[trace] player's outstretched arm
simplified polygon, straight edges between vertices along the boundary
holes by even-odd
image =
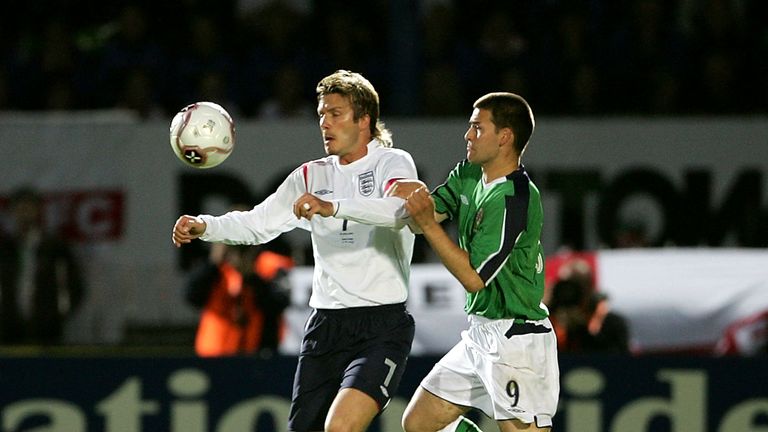
[[[193,240],[201,236],[205,232],[206,226],[205,222],[201,219],[194,216],[184,215],[179,217],[174,225],[172,233],[172,240],[175,246],[179,247],[183,244],[189,243]]]
[[[406,203],[406,209],[412,217],[413,223],[417,226],[433,249],[446,267],[463,286],[467,292],[477,292],[484,288],[484,282],[472,266],[471,266],[468,253],[462,249],[452,240],[441,226],[439,221],[435,219],[434,202],[426,188],[420,188],[411,193]]]

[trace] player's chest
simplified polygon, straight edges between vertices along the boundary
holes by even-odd
[[[458,222],[460,232],[465,239],[471,240],[474,236],[493,213],[492,208],[499,203],[495,201],[501,199],[502,204],[504,197],[500,190],[492,188],[483,188],[481,184],[476,187],[466,189],[460,196],[460,204]]]
[[[339,199],[362,198],[378,198],[382,196],[382,192],[380,189],[381,182],[374,168],[345,172],[335,169],[316,170],[315,172],[310,172],[307,181],[308,191],[314,195],[324,200]]]

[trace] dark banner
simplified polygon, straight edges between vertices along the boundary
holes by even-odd
[[[132,358],[0,358],[0,432],[73,432],[95,431],[114,432],[207,432],[284,431],[296,358],[282,357],[266,360],[246,358],[206,359],[180,357]],[[561,360],[561,401],[553,431],[584,432],[764,432],[768,430],[768,369],[764,358],[686,358],[563,356]],[[432,357],[416,357],[411,359],[399,393],[371,429],[377,431],[399,431],[402,412],[415,387],[437,359]],[[486,431],[497,430],[492,422],[482,416],[474,416]]]

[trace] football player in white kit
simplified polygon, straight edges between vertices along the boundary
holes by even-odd
[[[391,135],[379,119],[379,98],[373,86],[360,74],[339,70],[320,81],[317,86],[319,124],[327,157],[305,163],[294,170],[270,196],[250,210],[230,212],[220,216],[203,215],[179,217],[173,229],[173,242],[178,247],[195,239],[232,244],[261,244],[297,227],[311,232],[315,268],[309,305],[314,309],[306,324],[295,377],[288,429],[294,431],[344,430],[363,431],[386,406],[395,393],[403,373],[414,335],[414,320],[405,308],[414,235],[408,228],[403,229],[404,199],[386,196],[389,186],[399,179],[417,179],[417,172],[412,157],[406,152],[392,147]]]

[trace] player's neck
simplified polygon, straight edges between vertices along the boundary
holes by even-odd
[[[368,145],[363,144],[354,151],[339,157],[339,163],[343,165],[351,164],[351,163],[361,159],[365,157],[368,153]]]
[[[505,177],[519,168],[519,161],[517,160],[510,161],[506,160],[495,160],[482,166],[483,175],[483,179],[486,184],[490,183],[498,178]]]
[[[354,162],[366,156],[368,152],[368,144],[371,140],[368,140],[363,143],[362,140],[358,144],[354,150],[342,156],[339,156],[339,163],[342,165],[346,165]]]

